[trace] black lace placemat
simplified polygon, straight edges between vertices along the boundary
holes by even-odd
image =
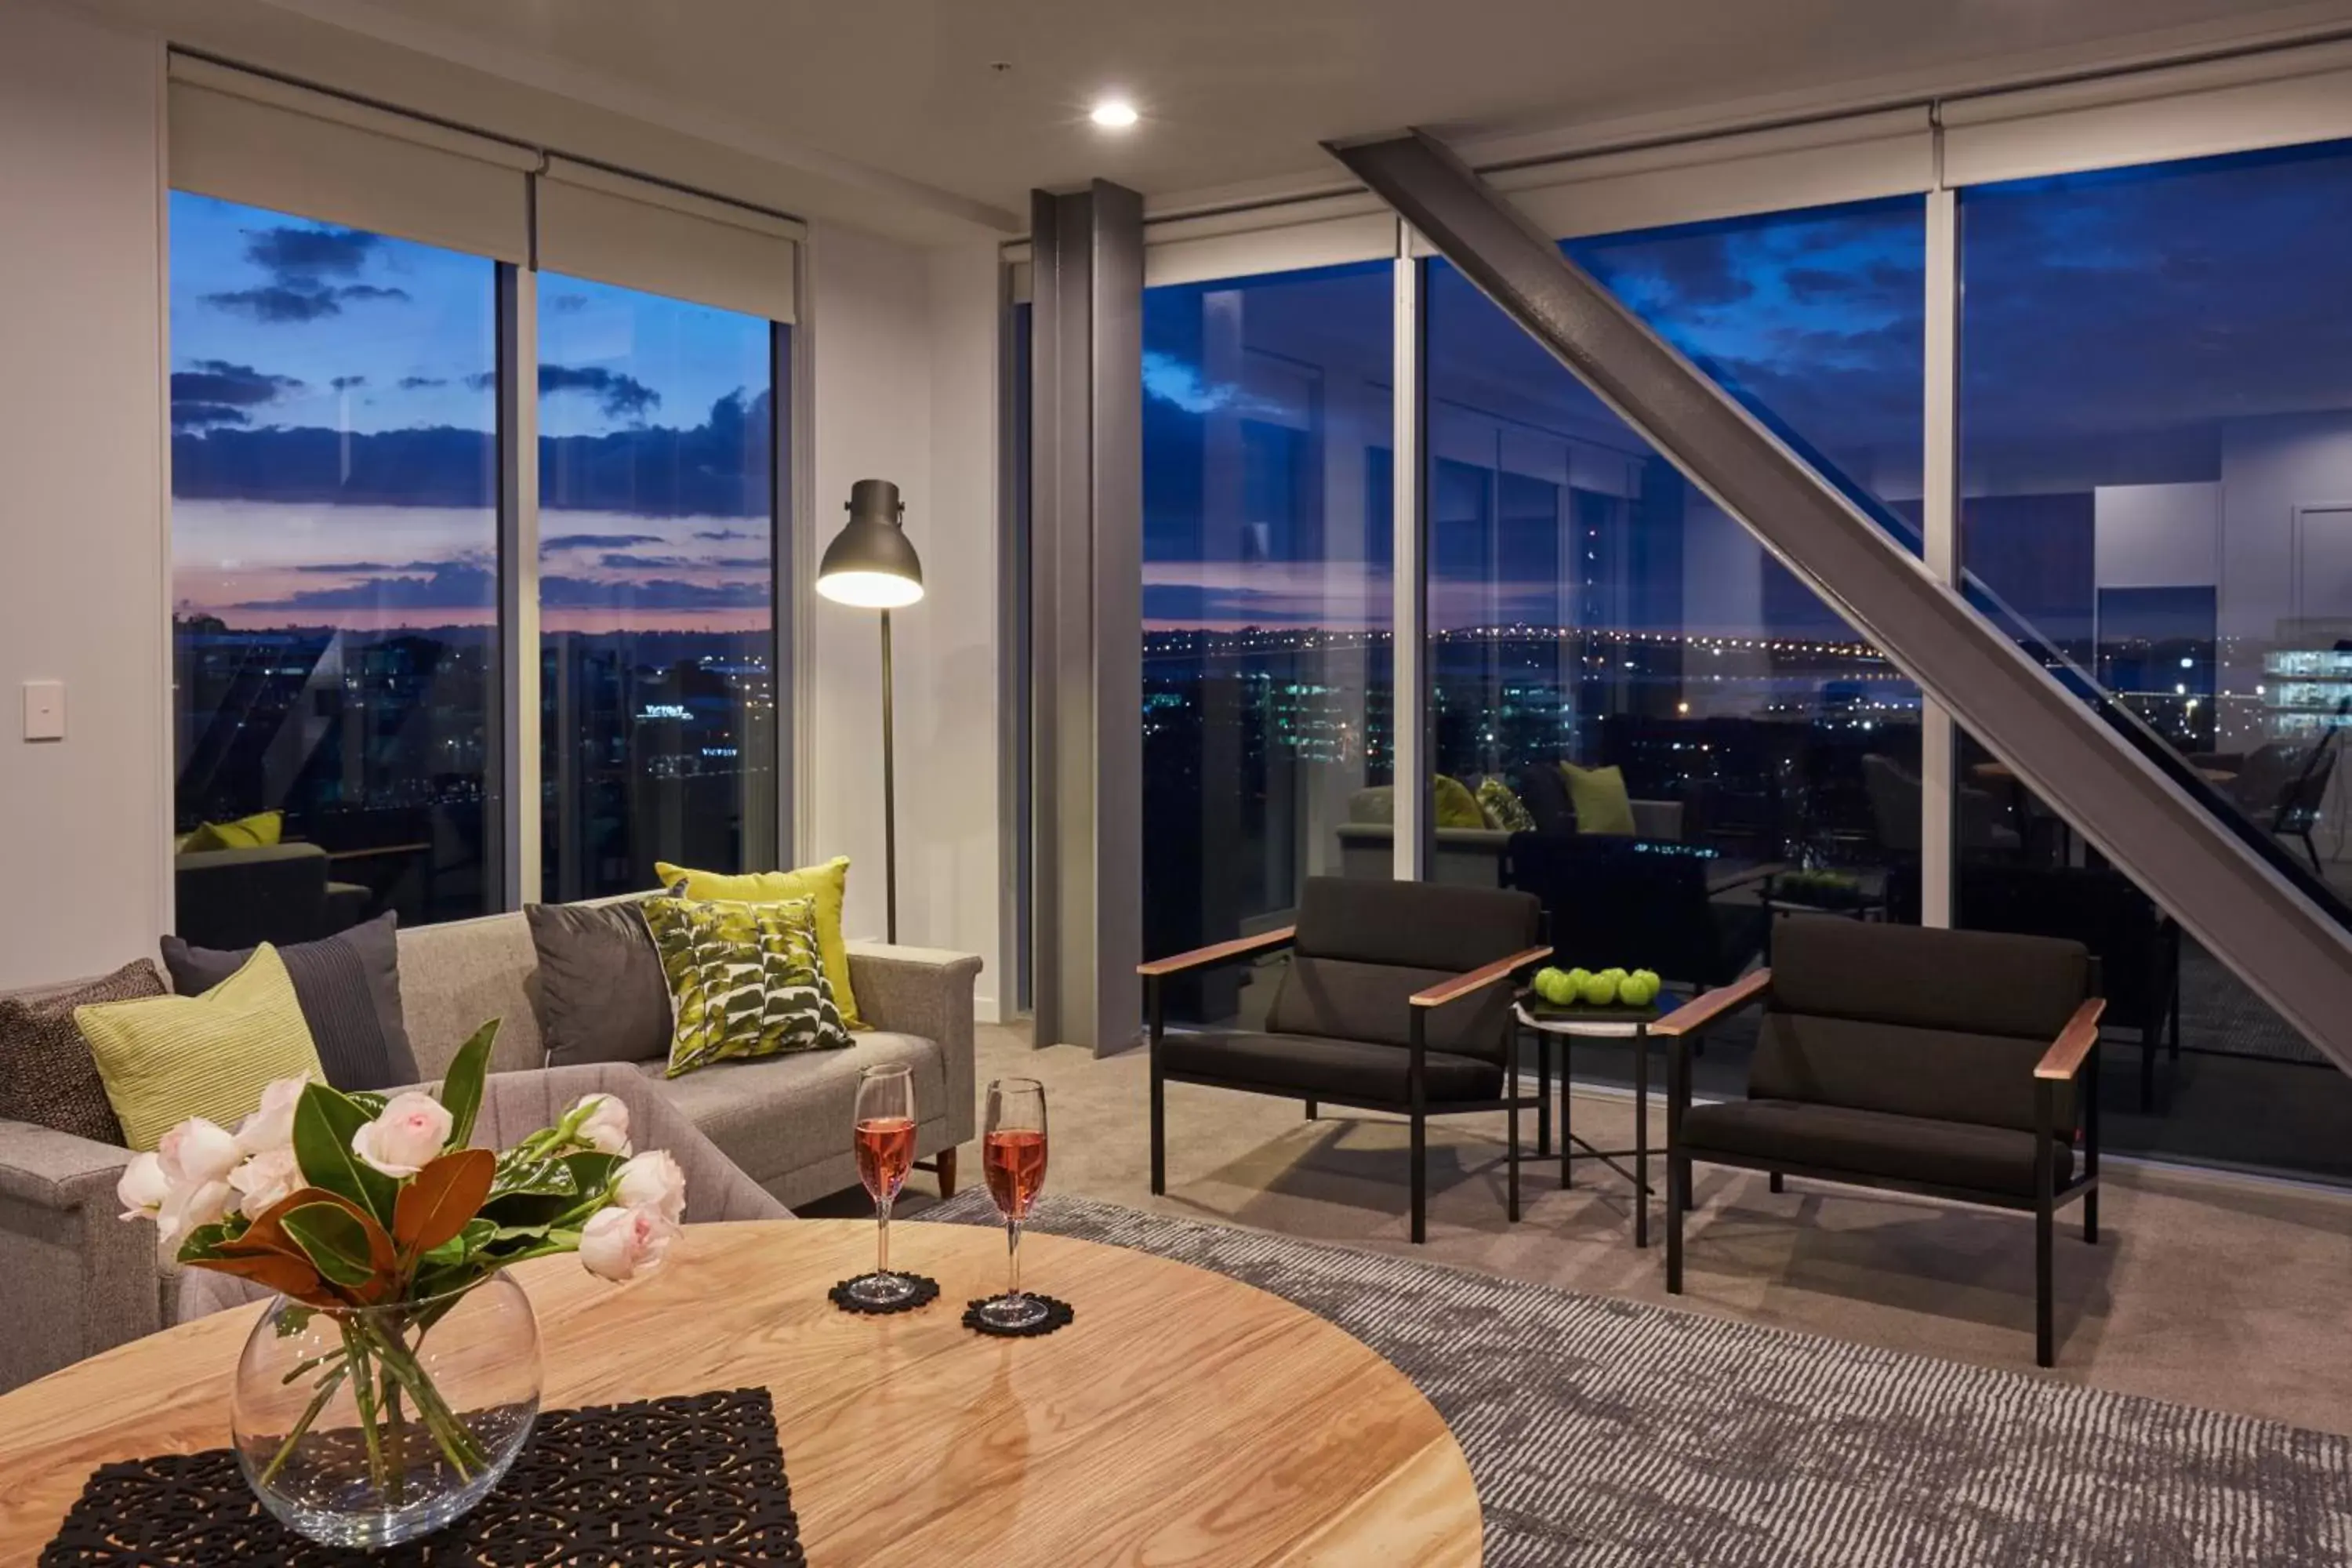
[[[805,1565],[768,1391],[751,1388],[612,1405],[541,1412],[527,1447],[499,1487],[468,1514],[438,1533],[373,1554],[321,1546],[289,1531],[268,1514],[241,1478],[232,1449],[109,1463],[96,1470],[40,1562],[43,1568],[188,1568],[269,1564],[295,1568],[397,1565],[406,1568],[534,1568],[592,1563]]]
[[[981,1317],[981,1310],[989,1299],[977,1299],[969,1302],[962,1321],[965,1327],[992,1337],[1037,1337],[1052,1333],[1074,1321],[1075,1310],[1069,1304],[1056,1298],[1031,1292],[1030,1299],[1045,1304],[1046,1315],[1031,1325],[1015,1328],[1000,1327]]]
[[[846,1312],[864,1315],[887,1315],[913,1310],[929,1304],[940,1296],[939,1281],[929,1277],[895,1270],[915,1287],[907,1298],[896,1302],[875,1304],[863,1301],[849,1293],[852,1286],[867,1276],[859,1276],[836,1283],[828,1290],[828,1298],[837,1308]]]

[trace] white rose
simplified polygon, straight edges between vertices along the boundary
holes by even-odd
[[[686,1181],[683,1171],[667,1151],[656,1150],[636,1154],[618,1169],[615,1189],[616,1200],[624,1207],[653,1209],[672,1225],[681,1222],[686,1201]]]
[[[454,1128],[449,1111],[429,1095],[410,1090],[392,1098],[379,1116],[354,1132],[351,1147],[361,1160],[382,1173],[399,1179],[414,1175],[443,1151]]]
[[[678,1226],[652,1208],[608,1207],[592,1215],[583,1229],[578,1249],[583,1265],[593,1274],[608,1280],[623,1281],[650,1274],[661,1265],[670,1242],[678,1235]]]
[[[157,1152],[162,1172],[173,1187],[223,1182],[243,1157],[233,1135],[205,1118],[192,1118],[173,1128],[162,1138]]]
[[[122,1219],[156,1217],[171,1192],[171,1182],[164,1173],[158,1154],[151,1152],[137,1154],[126,1168],[118,1184],[117,1195],[124,1209]]]
[[[264,1089],[258,1108],[240,1123],[236,1138],[242,1151],[248,1155],[291,1148],[295,1111],[308,1080],[299,1077],[273,1081]]]
[[[175,1262],[180,1244],[195,1229],[222,1221],[226,1216],[232,1190],[225,1180],[174,1185],[157,1215],[159,1259],[167,1267]]]
[[[228,1184],[237,1195],[234,1207],[249,1219],[257,1218],[307,1184],[291,1147],[268,1149],[251,1156],[228,1176]]]
[[[625,1156],[631,1152],[628,1132],[629,1115],[626,1104],[607,1093],[595,1093],[583,1097],[567,1115],[566,1121],[584,1110],[588,1112],[574,1128],[574,1139],[598,1152]]]

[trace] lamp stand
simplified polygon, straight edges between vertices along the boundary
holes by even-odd
[[[894,676],[890,610],[880,610],[884,798],[885,822],[886,941],[894,945],[898,940],[896,884],[894,707]]]

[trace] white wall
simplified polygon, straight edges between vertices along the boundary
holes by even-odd
[[[900,487],[908,534],[924,561],[926,598],[896,616],[899,940],[980,952],[987,964],[979,984],[982,1017],[993,1019],[1006,978],[1002,957],[996,711],[998,287],[994,247],[987,242],[929,250],[824,225],[814,231],[807,352],[814,353],[811,566],[840,526],[852,483],[866,477],[890,479]],[[854,859],[845,923],[852,935],[881,936],[885,923],[878,630],[875,615],[810,596],[804,598],[805,735],[802,856],[813,859],[845,853]]]
[[[8,914],[0,922],[0,987],[90,974],[152,952],[167,913],[166,604],[163,588],[160,104],[161,53],[155,43],[23,4],[0,7],[0,886],[9,889]],[[68,735],[59,743],[21,741],[20,683],[36,679],[67,682]]]

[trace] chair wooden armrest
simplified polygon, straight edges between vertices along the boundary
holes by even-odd
[[[1731,984],[1700,994],[1649,1026],[1650,1035],[1673,1037],[1694,1034],[1764,995],[1770,986],[1770,970],[1761,968]]]
[[[1412,994],[1409,1002],[1416,1008],[1434,1008],[1507,978],[1525,966],[1552,957],[1553,950],[1547,945],[1528,949],[1469,973],[1439,983]]]
[[[2098,1040],[2100,1018],[2105,1005],[2105,998],[2095,997],[2084,1000],[2035,1067],[2035,1079],[2061,1081],[2072,1079],[2080,1071],[2086,1056]]]
[[[1160,977],[1237,960],[1288,945],[1297,938],[1295,925],[1200,948],[1193,951],[1138,964],[1137,974],[1148,978]]]

